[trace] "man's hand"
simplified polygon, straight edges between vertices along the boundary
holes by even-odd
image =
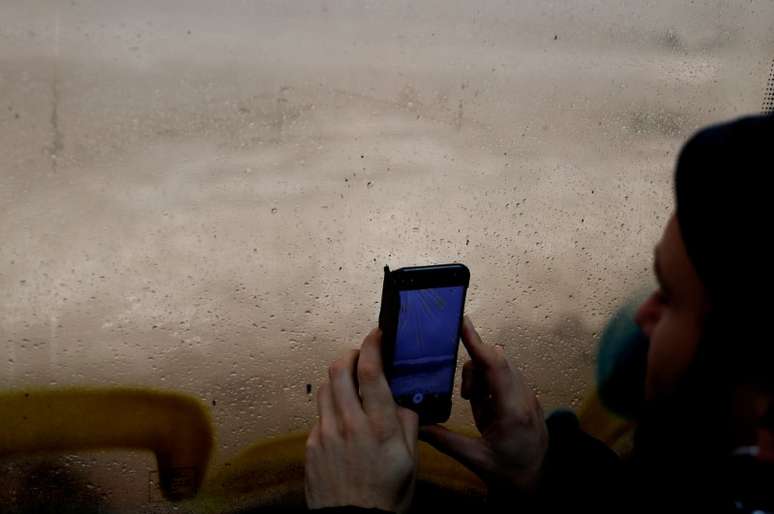
[[[490,491],[515,488],[523,494],[533,490],[537,485],[548,444],[548,435],[541,406],[520,372],[511,368],[500,347],[486,346],[467,317],[463,321],[462,340],[471,358],[463,367],[461,393],[462,397],[470,401],[476,425],[481,434],[481,438],[471,438],[450,431],[438,425],[422,429],[420,438],[464,464],[488,484]]]
[[[414,412],[397,406],[383,372],[381,356],[381,332],[376,328],[365,339],[360,351],[354,350],[329,367],[329,381],[318,389],[318,421],[311,431],[306,444],[305,481],[306,500],[310,509],[339,506],[355,506],[401,512],[407,509],[413,496],[416,474],[416,457],[418,418]]]

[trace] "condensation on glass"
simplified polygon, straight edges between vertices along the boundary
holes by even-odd
[[[595,335],[611,311],[632,291],[650,283],[651,250],[672,207],[671,172],[681,141],[702,124],[759,110],[774,50],[774,5],[771,1],[651,2],[332,2],[41,1],[0,3],[0,339],[0,388],[125,385],[177,390],[198,397],[210,408],[217,433],[216,464],[261,437],[308,429],[315,418],[314,392],[333,357],[356,345],[376,322],[382,267],[460,261],[472,270],[467,310],[487,342],[503,344],[512,363],[523,369],[548,408],[577,405],[591,381]],[[102,464],[102,470],[140,467],[134,488],[110,490],[142,500],[144,473],[155,464],[143,456],[121,455]],[[471,423],[465,404],[456,403],[452,422]],[[72,458],[75,466],[89,468],[89,456]]]
[[[774,113],[774,59],[773,59],[766,89],[762,105],[762,109],[764,113]]]

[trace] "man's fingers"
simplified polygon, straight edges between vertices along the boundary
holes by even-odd
[[[529,385],[523,374],[516,368],[511,371],[511,377],[513,393],[508,397],[508,410],[515,415],[522,416],[528,416],[533,412],[537,411],[540,407],[539,401]],[[539,416],[542,418],[542,414]]]
[[[505,408],[511,393],[510,389],[512,385],[512,371],[502,349],[498,350],[484,343],[466,315],[463,321],[462,340],[473,362],[473,366],[476,370],[470,377],[470,383],[465,392],[471,399],[480,385],[477,375],[481,374],[485,380],[485,387],[501,408]]]
[[[463,320],[461,337],[465,347],[472,360],[477,364],[485,368],[492,368],[496,366],[497,356],[493,348],[486,345],[482,340],[468,317],[464,316]]]
[[[428,443],[438,450],[448,455],[461,463],[477,474],[482,474],[487,472],[491,464],[487,458],[488,453],[484,445],[480,439],[476,438],[472,438],[449,430],[439,425],[434,425],[422,428],[419,433],[419,439]]]
[[[332,394],[328,383],[324,383],[318,388],[317,397],[317,402],[319,421],[319,432],[322,437],[330,437],[338,434],[338,424],[333,404]]]
[[[407,443],[412,452],[415,453],[416,445],[418,439],[419,423],[419,418],[416,412],[405,408],[397,408],[397,414]]]
[[[366,337],[361,348],[357,368],[357,373],[363,407],[367,415],[394,411],[395,405],[392,394],[384,374],[381,355],[381,333],[380,329],[373,329]]]
[[[319,422],[314,425],[309,434],[306,443],[306,451],[313,449],[319,448],[321,444],[320,429],[320,424]]]
[[[357,350],[352,350],[343,357],[332,364],[329,369],[330,383],[334,407],[339,418],[343,424],[356,423],[363,414],[354,379],[359,353]]]
[[[378,327],[371,330],[364,339],[360,352],[365,355],[366,362],[378,367],[378,369],[382,370],[382,357],[381,350],[382,332]]]
[[[487,373],[481,368],[476,366],[472,361],[468,361],[463,367],[462,373],[461,394],[462,398],[469,401],[475,401],[479,399],[497,396],[507,396],[507,393],[503,394],[493,393],[494,386],[490,384],[490,380],[487,377]]]
[[[475,378],[475,363],[469,359],[464,365],[462,369],[461,390],[461,395],[463,399],[470,400],[472,396]]]

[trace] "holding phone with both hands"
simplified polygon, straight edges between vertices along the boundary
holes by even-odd
[[[386,376],[396,403],[418,413],[420,424],[428,424],[444,422],[450,417],[451,401],[465,300],[470,277],[468,268],[460,263],[430,266],[409,267],[391,271],[386,265],[379,322],[383,340],[383,358]]]

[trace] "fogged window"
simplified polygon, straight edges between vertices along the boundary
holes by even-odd
[[[258,438],[309,428],[315,416],[314,392],[330,361],[376,325],[382,267],[460,261],[472,270],[466,310],[489,342],[503,343],[512,362],[525,370],[547,408],[576,405],[591,383],[595,334],[625,295],[650,283],[651,250],[672,207],[671,174],[680,142],[702,124],[759,110],[774,53],[774,3],[766,1],[667,2],[363,2],[45,1],[0,3],[0,348],[0,389],[66,386],[136,386],[180,391],[199,398],[211,409],[217,440],[213,465],[217,467]],[[142,503],[153,460],[125,455],[102,465],[107,476],[124,466],[129,486],[111,489],[114,496]],[[454,408],[452,423],[470,423],[467,407],[460,401]],[[91,457],[80,457],[77,466],[88,470]]]

